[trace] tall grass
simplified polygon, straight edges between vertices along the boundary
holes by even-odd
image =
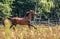
[[[5,39],[10,39],[10,27],[11,23],[7,18],[4,22],[5,26]]]
[[[15,25],[17,26],[15,32],[13,29],[9,29],[9,28],[11,24],[11,23],[7,18],[5,21],[5,39],[60,39],[60,26],[56,25],[57,26],[51,26],[49,27],[42,24],[40,25],[36,25],[37,30],[35,30],[32,26],[30,30],[27,25]]]

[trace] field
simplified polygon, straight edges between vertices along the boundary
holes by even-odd
[[[0,39],[60,39],[60,26],[56,25],[57,26],[51,26],[49,27],[42,24],[40,25],[36,25],[37,30],[32,27],[31,28],[30,30],[27,25],[17,25],[16,29],[15,27],[16,30],[10,29],[7,28],[7,29],[2,26],[0,26]]]
[[[5,27],[2,25],[0,25],[0,39],[60,39],[60,25],[50,26],[49,28],[47,25],[39,24],[41,25],[36,25],[34,26],[38,29],[37,30],[32,27],[29,29],[27,25],[17,25],[19,24],[16,25],[17,27],[16,26],[14,31],[12,27],[10,30],[9,26],[10,28],[11,22],[8,20],[9,21],[5,20],[4,24],[5,22]]]

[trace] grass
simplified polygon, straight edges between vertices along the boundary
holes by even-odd
[[[9,28],[10,25],[9,22],[5,21],[8,23],[6,23],[6,27],[4,28],[5,27],[0,27],[0,39],[60,39],[60,26],[59,25],[53,26],[48,27],[47,25],[42,25],[44,24],[38,25],[36,25],[37,30],[32,27],[31,28],[30,30],[27,25],[17,25],[16,30],[10,29]]]

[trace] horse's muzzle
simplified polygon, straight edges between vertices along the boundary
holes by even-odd
[[[36,13],[35,15],[38,16],[40,15]]]

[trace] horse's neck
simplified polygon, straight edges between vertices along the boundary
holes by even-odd
[[[24,17],[30,19],[31,21],[32,15],[30,14],[26,17]]]

